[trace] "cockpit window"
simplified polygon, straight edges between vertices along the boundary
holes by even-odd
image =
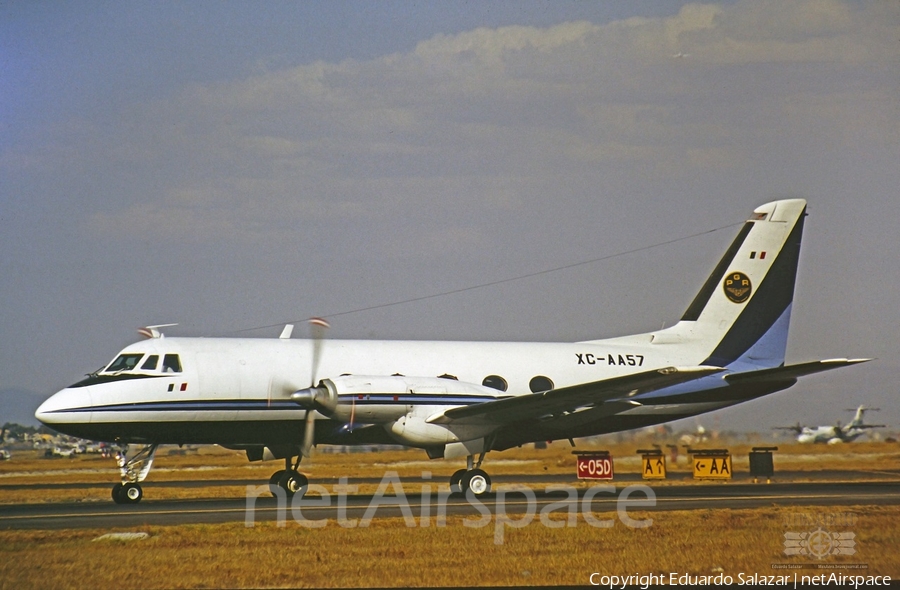
[[[143,356],[143,353],[137,353],[133,354],[123,354],[116,358],[105,370],[105,372],[112,372],[131,371],[136,367]]]
[[[179,374],[182,370],[179,355],[175,354],[166,354],[163,361],[162,370],[165,373],[174,372]]]
[[[153,371],[156,369],[159,359],[159,355],[150,355],[140,368],[143,370]]]

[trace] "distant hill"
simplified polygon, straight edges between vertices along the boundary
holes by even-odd
[[[34,417],[34,412],[43,401],[50,396],[27,390],[15,389],[0,389],[0,425],[8,422],[36,426],[40,424]]]

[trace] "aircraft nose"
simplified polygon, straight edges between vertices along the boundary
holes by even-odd
[[[89,422],[91,411],[91,396],[90,387],[80,387],[78,388],[67,388],[60,391],[50,397],[39,406],[35,413],[35,418],[44,424],[49,426]]]

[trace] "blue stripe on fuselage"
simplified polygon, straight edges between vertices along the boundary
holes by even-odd
[[[237,400],[178,400],[126,403],[63,409],[51,413],[73,413],[90,411],[97,412],[136,412],[141,411],[156,412],[205,411],[277,411],[293,410],[303,412],[307,411],[290,400],[239,399]],[[339,403],[349,405],[354,403],[358,406],[373,405],[466,405],[494,400],[499,398],[487,396],[410,394],[395,396],[386,394],[367,395],[367,399],[355,399],[356,396],[341,396]]]

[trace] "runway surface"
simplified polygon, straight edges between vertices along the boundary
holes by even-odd
[[[144,484],[145,499],[137,505],[117,505],[112,502],[70,502],[10,505],[0,505],[0,530],[26,529],[120,528],[147,525],[176,525],[193,523],[260,522],[280,519],[318,521],[326,523],[353,523],[367,516],[375,519],[397,517],[435,520],[439,514],[481,518],[489,511],[491,515],[502,514],[518,519],[540,514],[542,510],[565,516],[571,504],[579,514],[615,513],[620,500],[629,501],[628,511],[654,511],[753,508],[772,506],[799,506],[900,505],[900,484],[896,481],[870,481],[762,483],[731,482],[727,483],[650,486],[651,497],[641,488],[623,497],[623,491],[644,483],[616,481],[614,487],[574,487],[570,476],[565,482],[555,481],[556,477],[537,477],[516,488],[503,489],[471,502],[464,497],[436,493],[439,482],[435,481],[430,494],[420,494],[422,479],[409,479],[408,483],[416,483],[415,492],[400,497],[396,488],[388,487],[386,496],[376,497],[370,494],[343,494],[330,483],[321,483],[328,495],[290,499],[279,507],[278,501],[267,494],[249,498],[181,500],[152,500],[152,487],[170,485],[249,485],[253,489],[261,483],[242,480],[223,482],[161,482]],[[573,491],[547,492],[549,486],[570,486]],[[56,484],[62,486],[97,486],[93,484]],[[502,483],[505,477],[496,477],[495,484]],[[364,482],[351,480],[350,484]]]

